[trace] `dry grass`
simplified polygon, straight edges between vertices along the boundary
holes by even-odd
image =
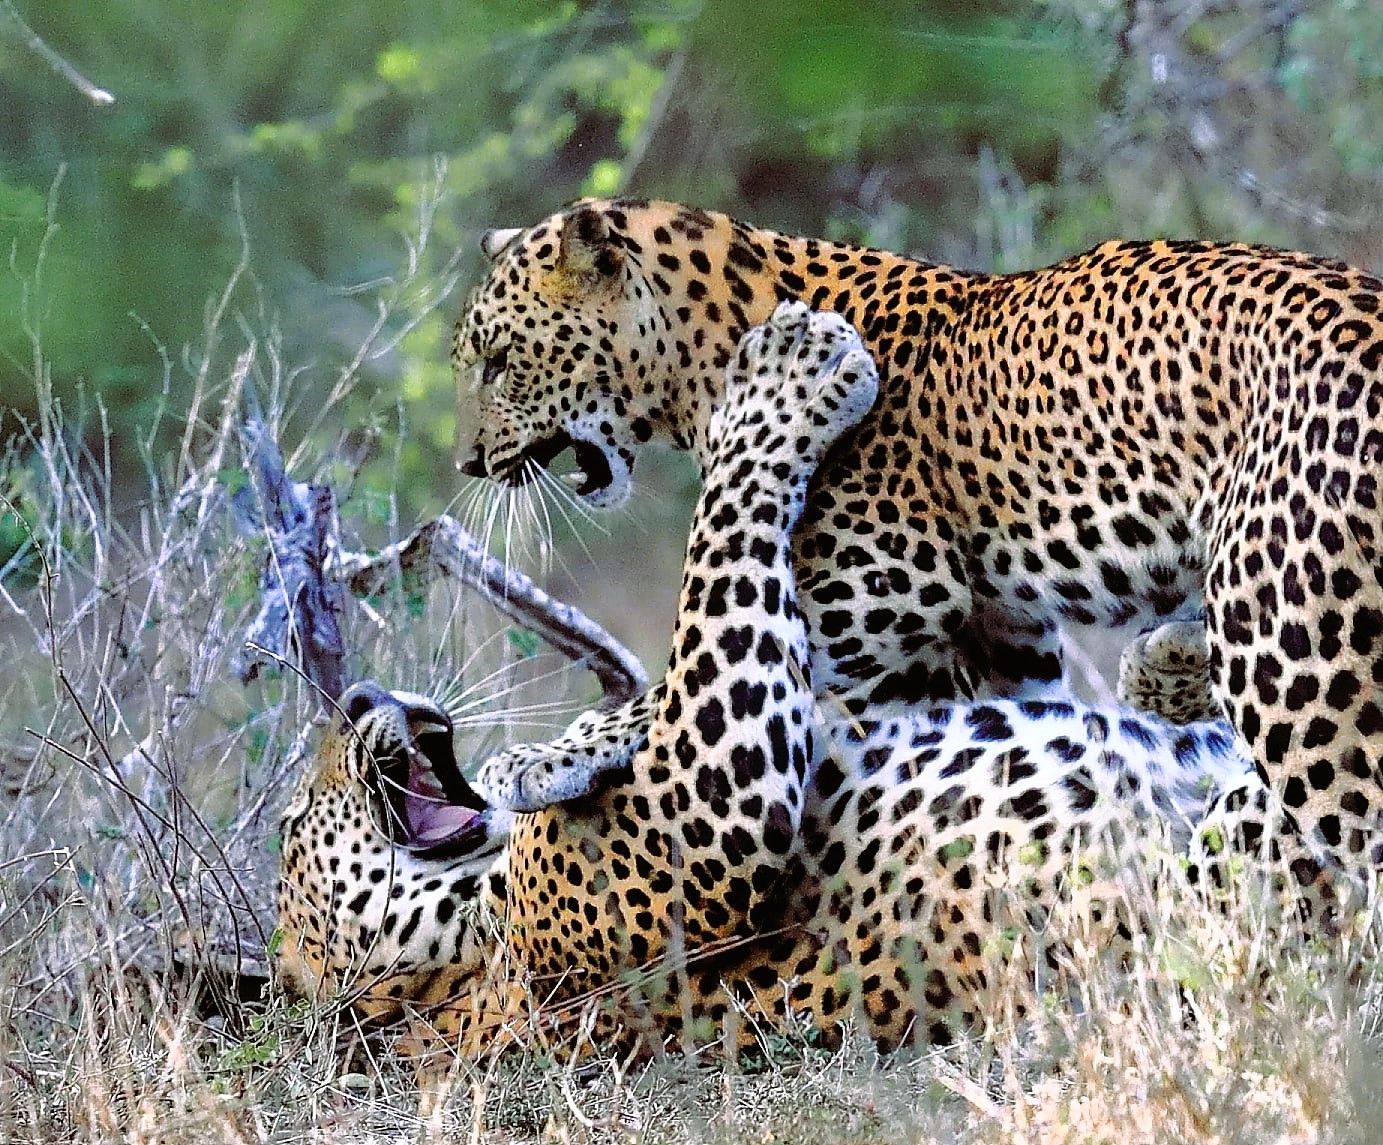
[[[1011,1032],[938,1051],[883,1060],[855,1039],[833,1053],[775,1038],[759,1057],[740,1061],[667,1059],[630,1065],[606,1061],[575,1068],[515,1054],[458,1069],[445,1086],[426,1088],[380,1044],[364,1041],[337,1016],[275,998],[262,1005],[230,1006],[210,1019],[181,991],[131,976],[106,916],[76,892],[50,910],[38,941],[3,953],[0,1034],[0,1133],[5,1141],[274,1142],[294,1141],[677,1142],[1373,1142],[1383,1134],[1380,1046],[1365,1008],[1340,986],[1334,961],[1324,950],[1294,955],[1268,951],[1250,972],[1244,935],[1187,907],[1167,918],[1179,931],[1175,973],[1168,966],[1169,943],[1125,976],[1092,962],[1082,1009],[1047,998],[1043,1015]],[[58,950],[78,952],[81,961],[49,974]],[[1188,984],[1189,1020],[1173,983],[1178,975]]]
[[[1227,920],[1164,888],[1142,905],[1159,923],[1143,957],[1126,973],[1076,948],[1077,998],[1052,998],[1019,981],[996,990],[991,1029],[954,1048],[884,1060],[855,1039],[830,1052],[802,1040],[771,1038],[755,1059],[561,1065],[517,1054],[459,1069],[446,1085],[421,1090],[413,1073],[339,1015],[272,994],[252,1004],[224,995],[224,979],[190,979],[179,960],[208,928],[224,938],[233,921],[254,945],[271,923],[274,821],[292,783],[315,698],[292,676],[239,687],[228,665],[255,604],[254,578],[262,541],[236,531],[226,505],[240,464],[237,425],[245,385],[258,387],[287,440],[310,421],[319,431],[352,381],[348,373],[309,411],[268,338],[226,340],[237,284],[208,313],[206,346],[165,371],[190,371],[191,408],[160,413],[181,430],[177,457],[149,458],[142,496],[132,504],[117,491],[98,407],[61,416],[48,399],[37,303],[27,312],[44,418],[11,441],[0,472],[1,511],[25,537],[0,573],[0,748],[6,806],[0,826],[0,1140],[7,1142],[126,1141],[149,1143],[336,1141],[811,1142],[1369,1142],[1383,1140],[1383,1045],[1375,1022],[1379,989],[1370,947],[1337,943],[1298,948],[1270,942],[1249,913]],[[346,634],[356,668],[421,691],[473,680],[495,731],[477,730],[469,747],[543,726],[542,704],[574,686],[565,674],[552,679],[487,611],[444,586],[423,599],[405,593],[352,610]],[[303,476],[349,454],[344,438],[292,462]],[[405,274],[388,305],[438,293]],[[1021,1002],[1037,1016],[1017,1024],[1008,1017]]]

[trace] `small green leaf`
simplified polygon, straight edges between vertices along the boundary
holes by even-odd
[[[224,468],[216,471],[216,480],[233,496],[249,483],[249,475],[247,470],[243,468]]]
[[[949,842],[940,848],[940,856],[944,863],[948,863],[954,860],[962,860],[970,856],[974,850],[974,841],[966,836]]]
[[[393,44],[380,54],[376,62],[376,73],[385,82],[395,85],[401,85],[417,78],[421,70],[422,62],[417,52],[411,47],[401,44]]]
[[[524,658],[531,658],[537,655],[541,647],[541,640],[535,633],[521,628],[513,627],[507,630],[507,638],[510,645]]]
[[[618,161],[610,159],[600,159],[593,164],[585,181],[583,190],[589,195],[604,197],[615,195],[619,191],[622,178],[622,166]]]
[[[160,160],[140,164],[132,180],[132,185],[136,190],[149,191],[161,189],[179,177],[188,174],[193,168],[195,161],[195,155],[188,147],[175,146],[166,150]]]

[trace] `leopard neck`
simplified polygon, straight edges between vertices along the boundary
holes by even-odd
[[[802,300],[814,309],[838,311],[860,331],[880,368],[881,386],[887,384],[889,358],[896,337],[915,335],[927,325],[925,313],[930,302],[948,310],[945,289],[938,293],[936,280],[961,277],[954,271],[887,252],[756,228],[721,214],[669,203],[617,200],[606,207],[612,230],[620,235],[659,312],[659,326],[668,331],[667,372],[647,414],[650,432],[694,453],[704,468],[709,420],[722,397],[725,367],[745,330],[766,321],[780,300]],[[886,284],[909,293],[921,319],[916,330],[902,331],[884,303]]]

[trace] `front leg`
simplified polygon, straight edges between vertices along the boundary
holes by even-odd
[[[519,817],[511,843],[510,941],[521,965],[571,982],[608,980],[686,944],[689,951],[752,931],[777,889],[797,844],[805,790],[813,759],[815,716],[806,627],[799,610],[790,536],[805,507],[808,484],[831,445],[865,415],[877,395],[877,374],[856,333],[836,314],[813,315],[799,304],[784,304],[767,326],[748,333],[727,370],[727,397],[713,419],[704,487],[693,521],[669,666],[646,746],[635,755],[629,782],[610,788],[597,800]]]
[[[707,916],[729,914],[727,925],[707,927],[707,939],[735,929],[747,912],[722,908],[759,901],[781,872],[797,838],[816,725],[807,630],[798,607],[791,539],[806,504],[808,485],[829,448],[867,413],[877,394],[877,372],[854,330],[839,315],[810,313],[802,304],[783,304],[765,327],[747,333],[728,371],[725,402],[712,421],[705,484],[692,525],[664,697],[650,734],[646,765],[652,785],[665,788],[682,820],[670,838],[689,870],[726,871],[700,889],[715,896]]]

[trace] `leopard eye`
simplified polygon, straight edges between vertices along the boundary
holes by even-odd
[[[484,362],[482,377],[482,384],[489,385],[496,381],[507,365],[508,349],[500,349],[487,356]]]

